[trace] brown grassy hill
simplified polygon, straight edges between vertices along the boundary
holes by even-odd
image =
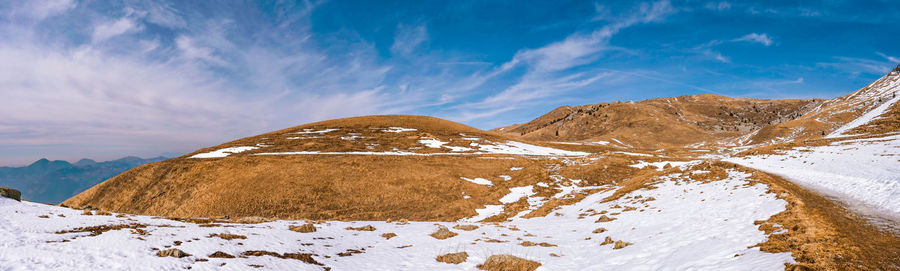
[[[64,202],[66,206],[81,207],[86,205],[104,210],[127,213],[183,217],[246,217],[255,216],[289,219],[341,219],[364,220],[402,219],[421,220],[455,220],[475,215],[474,210],[488,204],[499,204],[498,199],[509,193],[508,187],[529,185],[550,180],[546,168],[561,162],[537,157],[490,153],[480,150],[481,146],[502,146],[509,138],[437,118],[413,116],[372,116],[318,122],[237,140],[213,147],[202,149],[179,158],[138,167],[98,185]],[[249,150],[216,158],[193,158],[225,149],[241,147]],[[537,193],[551,195],[559,191],[555,186],[535,188]],[[489,179],[494,186],[475,184],[461,178]],[[443,142],[441,146],[428,146],[434,141]]]
[[[573,107],[569,106],[560,107],[530,122],[512,127],[504,127],[495,131],[529,140],[544,141],[612,141],[616,144],[615,138],[624,145],[647,148],[676,147],[700,143],[710,144],[726,139],[739,137],[766,126],[793,120],[818,106],[822,101],[816,99],[794,100],[768,100],[731,98],[706,94],[653,99],[636,102],[615,102]]]
[[[900,64],[895,69],[883,77],[860,89],[844,96],[822,102],[817,108],[802,116],[797,119],[765,127],[749,138],[749,144],[763,143],[774,138],[790,138],[798,140],[813,140],[821,138],[843,125],[859,117],[866,112],[894,98],[900,90]],[[898,119],[897,114],[898,103],[893,105],[894,116],[879,120],[877,126],[882,128],[869,127],[870,132],[878,132],[897,131],[896,121],[890,121]],[[864,128],[860,128],[855,133],[864,133]]]
[[[867,112],[895,98],[900,90],[900,64],[893,71],[863,88],[844,96],[829,100],[811,99],[768,100],[731,98],[715,95],[694,95],[644,100],[639,102],[617,102],[578,106],[562,106],[527,123],[498,128],[493,131],[526,140],[541,141],[610,141],[612,145],[643,148],[666,148],[709,145],[723,145],[728,146],[770,144],[819,139]],[[897,132],[898,105],[896,103],[890,110],[871,124],[855,129],[851,133],[878,133]]]

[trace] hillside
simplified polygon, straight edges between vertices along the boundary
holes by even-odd
[[[162,216],[239,217],[259,216],[272,218],[381,220],[385,219],[454,220],[475,215],[475,209],[495,202],[507,193],[507,188],[537,183],[548,178],[543,166],[560,162],[539,158],[549,156],[584,156],[588,153],[549,148],[512,141],[503,136],[435,118],[411,116],[373,116],[335,120],[309,124],[242,139],[205,149],[177,158],[136,168],[92,188],[66,201],[64,205],[79,207],[87,205],[109,211]],[[542,193],[555,193],[556,187],[546,187]],[[484,182],[494,183],[485,187]]]
[[[715,95],[705,94],[653,99],[636,102],[618,102],[579,106],[575,107],[567,106],[561,107],[525,124],[495,129],[493,131],[528,140],[545,141],[602,141],[624,146],[630,146],[642,148],[666,148],[681,147],[694,144],[712,143],[739,137],[768,126],[794,120],[819,106],[824,101],[815,99],[797,100],[768,100],[731,98]]]
[[[241,139],[196,151],[178,158],[133,168],[62,203],[82,211],[0,199],[0,231],[33,233],[24,239],[6,238],[7,250],[30,250],[57,256],[38,259],[2,259],[36,269],[65,262],[84,262],[86,266],[163,269],[263,268],[267,269],[348,270],[364,265],[376,269],[414,269],[455,270],[522,265],[516,270],[621,269],[672,269],[897,270],[900,257],[896,197],[900,191],[897,167],[897,76],[897,69],[875,83],[849,95],[831,100],[759,100],[700,95],[581,107],[562,107],[532,122],[488,132],[437,118],[414,116],[372,116],[323,121]],[[822,130],[792,128],[796,136],[762,132],[775,126],[816,121]],[[186,253],[179,258],[165,257],[171,248]],[[68,256],[67,251],[89,251],[82,255]]]
[[[0,186],[7,186],[23,192],[23,198],[30,201],[37,202],[57,204],[103,181],[113,177],[134,167],[149,163],[165,160],[165,157],[159,157],[146,159],[135,157],[126,157],[117,160],[98,162],[88,159],[82,159],[74,164],[59,160],[53,161],[42,159],[24,167],[0,167]]]

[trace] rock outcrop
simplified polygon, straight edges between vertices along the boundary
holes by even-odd
[[[7,187],[0,187],[0,196],[17,200],[17,201],[21,201],[21,192],[17,190]]]

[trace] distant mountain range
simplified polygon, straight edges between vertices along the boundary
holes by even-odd
[[[23,200],[36,202],[57,204],[93,186],[132,168],[149,163],[161,161],[169,159],[161,156],[153,158],[145,159],[137,157],[127,157],[112,161],[100,162],[89,159],[82,159],[73,164],[62,160],[51,161],[47,159],[41,159],[27,166],[21,167],[0,167],[0,186],[7,186],[21,191]]]

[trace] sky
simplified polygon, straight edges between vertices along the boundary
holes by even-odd
[[[486,129],[527,122],[557,107],[697,94],[770,99],[799,98],[832,98],[854,91],[883,76],[900,62],[900,6],[890,1],[545,1],[175,1],[10,0],[0,2],[0,165],[24,165],[41,158],[68,160],[87,158],[106,160],[132,155],[145,157],[180,154],[244,137],[316,121],[373,114],[409,114],[435,116]]]

